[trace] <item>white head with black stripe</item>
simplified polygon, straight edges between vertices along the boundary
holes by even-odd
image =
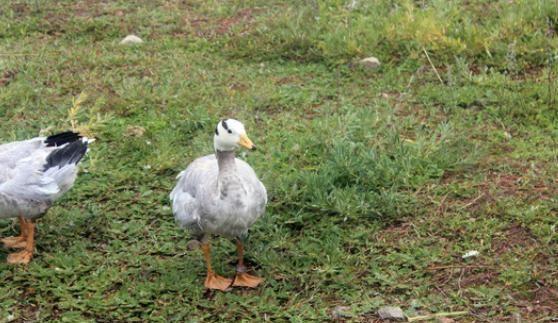
[[[241,146],[250,150],[254,150],[257,148],[248,137],[246,133],[244,125],[241,122],[234,119],[224,119],[219,122],[215,130],[214,141],[214,146],[215,150],[220,151],[232,151]]]

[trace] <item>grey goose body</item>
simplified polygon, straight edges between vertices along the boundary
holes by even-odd
[[[232,286],[249,287],[253,288],[259,285],[263,280],[258,277],[248,274],[243,259],[244,247],[243,242],[250,227],[264,214],[267,201],[267,193],[265,188],[250,165],[244,161],[235,157],[235,150],[240,146],[252,150],[256,148],[246,134],[243,124],[236,120],[228,119],[219,122],[215,131],[214,142],[215,154],[209,155],[196,159],[183,171],[178,176],[178,181],[170,196],[175,219],[183,227],[187,228],[195,238],[200,239],[206,262],[207,272],[205,287],[212,289],[226,290]],[[238,255],[237,273],[232,280],[218,275],[212,270],[210,256],[210,247],[209,240],[212,234],[236,239]]]

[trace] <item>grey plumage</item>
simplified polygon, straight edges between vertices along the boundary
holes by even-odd
[[[170,195],[175,218],[180,225],[187,228],[195,235],[203,233],[216,234],[228,237],[240,237],[245,235],[252,224],[264,213],[267,200],[267,195],[265,187],[259,180],[250,165],[234,156],[234,151],[216,151],[215,155],[209,155],[196,159],[182,172],[178,176],[178,182]]]
[[[51,206],[53,202],[71,188],[76,178],[78,169],[77,164],[87,150],[87,146],[90,141],[75,133],[68,132],[48,137],[39,137],[28,140],[9,143],[0,145],[0,218],[23,216],[28,219],[34,219],[40,217]]]
[[[201,240],[201,246],[206,264],[207,272],[204,284],[206,288],[225,291],[232,287],[242,287],[255,288],[262,283],[264,279],[248,273],[249,269],[244,265],[244,246],[243,242],[248,230],[258,218],[263,215],[267,201],[267,194],[264,185],[260,182],[252,168],[245,162],[235,157],[235,150],[242,147],[253,151],[256,147],[248,137],[244,126],[240,121],[232,119],[223,119],[217,124],[213,141],[216,154],[202,157],[195,160],[178,176],[178,183],[170,194],[174,216],[178,223],[192,232],[194,239]],[[211,263],[211,255],[210,238],[214,234],[236,239],[238,259],[235,276],[232,280],[221,276],[213,271]]]

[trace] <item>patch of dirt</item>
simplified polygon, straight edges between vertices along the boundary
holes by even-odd
[[[61,35],[65,33],[65,28],[68,24],[69,16],[65,14],[49,12],[49,13],[45,14],[42,20],[41,25],[42,33],[47,35],[56,36]]]
[[[376,236],[377,240],[383,242],[391,242],[398,241],[401,237],[408,236],[411,229],[411,223],[402,223],[398,224],[392,225],[380,231]]]
[[[241,83],[233,82],[234,83],[230,83],[228,87],[230,90],[235,91],[243,92],[249,88],[249,86],[245,84]]]
[[[492,188],[495,194],[499,196],[508,196],[519,197],[529,199],[549,199],[558,194],[558,186],[551,182],[544,182],[548,177],[541,173],[541,169],[545,169],[547,166],[543,164],[533,165],[529,165],[511,160],[503,159],[505,160],[495,160],[491,163],[508,164],[514,171],[504,173],[495,171],[489,172],[486,176],[486,189]]]
[[[72,15],[75,17],[88,18],[94,18],[106,15],[111,15],[121,17],[125,15],[125,12],[122,10],[118,10],[111,12],[107,5],[110,4],[110,1],[102,0],[90,1],[92,0],[87,0],[83,1],[77,1],[70,7],[72,11]],[[126,9],[126,11],[128,14],[130,9]]]
[[[533,296],[535,305],[546,306],[553,309],[558,307],[558,289],[554,287],[546,286],[538,288],[534,291]]]
[[[247,8],[239,11],[233,16],[228,18],[222,19],[218,22],[218,26],[216,30],[217,34],[221,35],[226,34],[230,31],[232,27],[241,23],[245,24],[245,28],[250,24],[253,19],[253,15],[257,9]]]
[[[38,320],[40,312],[40,307],[35,304],[29,303],[18,307],[21,321],[19,322],[33,322]]]
[[[527,66],[524,68],[520,69],[520,72],[515,73],[511,73],[511,79],[516,80],[514,81],[538,80],[545,81],[544,77],[543,79],[544,74],[544,70],[545,66],[542,64],[538,65],[531,65]]]
[[[488,268],[480,271],[471,269],[465,269],[465,274],[461,278],[459,285],[463,288],[474,286],[487,285],[493,282],[499,275],[498,271]]]
[[[528,228],[524,228],[518,224],[513,224],[508,228],[507,228],[503,234],[492,241],[492,250],[498,255],[503,253],[508,252],[514,249],[521,249],[528,248],[538,243],[535,237]]]
[[[534,168],[517,162],[504,160],[491,161],[481,167],[489,168],[496,163],[505,163],[512,168],[512,171],[503,172],[488,170],[485,174],[485,179],[481,182],[473,185],[476,192],[471,193],[471,196],[450,196],[444,197],[437,203],[439,211],[443,213],[452,208],[465,209],[474,213],[480,211],[485,206],[493,203],[499,199],[513,197],[524,201],[543,200],[547,200],[551,199],[558,194],[558,182],[548,181],[548,177],[543,174],[538,174],[537,169],[544,169],[545,165],[540,165]],[[462,173],[454,173],[449,171],[444,173],[440,181],[442,185],[450,185],[464,181],[466,179],[466,175]]]
[[[521,184],[523,180],[521,176],[513,174],[508,174],[490,173],[487,179],[489,183],[494,183],[500,194],[507,195],[515,195],[520,189]]]
[[[229,17],[215,20],[212,20],[206,17],[197,17],[192,19],[188,18],[185,18],[185,23],[189,25],[196,35],[202,37],[212,37],[225,35],[230,33],[235,26],[242,25],[242,29],[238,33],[243,34],[249,31],[254,22],[255,14],[263,10],[260,8],[245,8],[238,11],[233,15]]]
[[[31,9],[29,5],[25,3],[14,3],[10,6],[13,11],[16,17],[21,17],[27,14],[31,11]]]
[[[437,266],[433,266],[429,268],[432,273],[432,279],[439,288],[449,287],[456,290],[473,286],[489,285],[494,282],[499,275],[499,273],[497,269],[493,267],[480,264],[478,265],[469,265],[455,264],[457,265]]]
[[[274,83],[277,85],[297,84],[300,84],[302,81],[299,77],[295,76],[285,76],[287,77],[282,77],[274,78]]]
[[[556,316],[555,311],[558,306],[558,289],[555,287],[549,286],[543,282],[535,284],[535,286],[525,294],[520,294],[518,293],[513,297],[520,300],[515,305],[521,308],[523,318],[534,317],[541,317],[547,315],[552,315]]]
[[[13,70],[6,70],[2,75],[0,79],[0,87],[9,85],[15,78],[17,71]]]
[[[544,269],[540,271],[549,271],[549,273],[552,269],[552,264],[554,261],[552,255],[542,252],[538,252],[533,259],[533,263],[537,266],[535,266],[535,272],[533,273],[537,274],[537,269]]]

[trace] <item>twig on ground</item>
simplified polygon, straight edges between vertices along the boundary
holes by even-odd
[[[458,290],[457,294],[460,298],[462,296],[462,292],[461,281],[463,277],[465,272],[465,268],[461,268],[463,269],[460,269],[460,275],[457,281]]]
[[[484,196],[484,193],[481,193],[481,194],[470,202],[460,207],[460,209],[465,209],[474,204],[475,203]]]
[[[458,311],[456,312],[443,312],[434,314],[417,316],[413,317],[407,317],[408,322],[413,322],[429,320],[442,317],[451,317],[467,315],[470,313],[467,311]]]
[[[424,47],[422,49],[426,56],[437,77],[441,84],[444,85],[444,83],[442,79],[435,66],[431,60],[428,53]]]
[[[31,53],[0,53],[0,56],[38,56],[41,54]]]
[[[497,269],[497,268],[493,266],[481,265],[450,265],[446,266],[439,266],[429,267],[425,269],[428,270],[433,270],[452,269],[460,269],[479,268],[484,268]]]

